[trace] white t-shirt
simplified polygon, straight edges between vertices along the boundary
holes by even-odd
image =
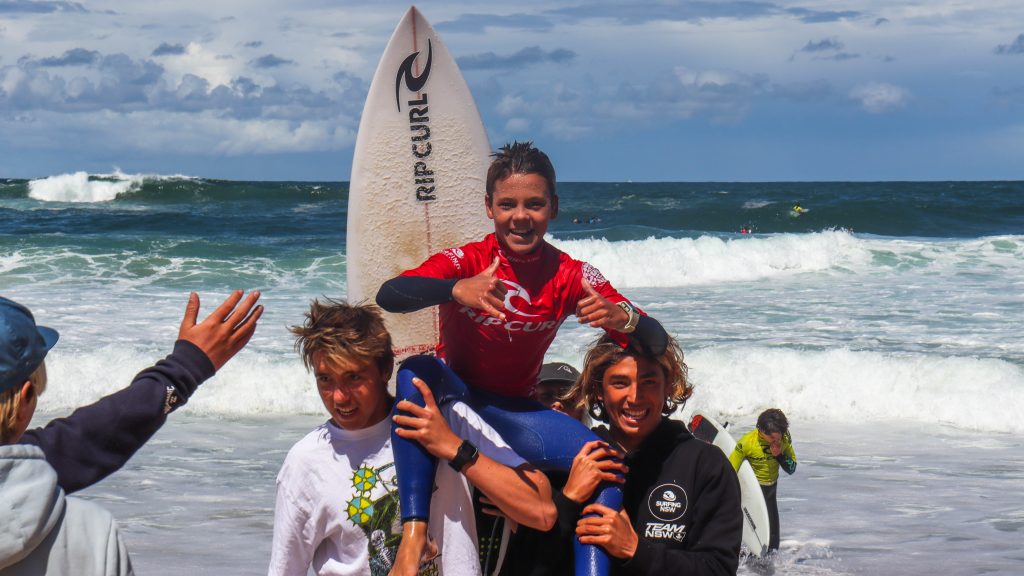
[[[362,430],[344,430],[329,421],[315,429],[293,446],[286,458],[278,475],[272,550],[269,572],[271,576],[305,576],[310,566],[317,575],[388,576],[400,540],[401,528],[398,494],[391,440],[391,418],[386,418],[379,423]],[[429,532],[441,553],[421,571],[421,575],[478,576],[480,572],[476,543],[476,529],[470,487],[464,476],[442,463],[437,468],[430,512]],[[464,404],[456,402],[445,406],[443,411],[454,433],[476,445],[482,453],[511,468],[525,463],[479,416]]]

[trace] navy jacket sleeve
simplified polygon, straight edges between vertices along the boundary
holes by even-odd
[[[204,352],[190,342],[180,339],[169,356],[139,373],[128,387],[105,397],[92,404],[77,409],[69,416],[53,420],[44,427],[27,431],[19,443],[36,445],[42,449],[48,462],[57,472],[59,484],[68,494],[86,488],[122,467],[128,460],[165,422],[167,414],[185,403],[198,386],[215,373],[213,365]]]

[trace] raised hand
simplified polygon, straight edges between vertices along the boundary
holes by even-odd
[[[473,277],[459,280],[452,289],[452,296],[455,301],[466,306],[483,311],[492,316],[505,321],[504,302],[507,289],[503,282],[496,276],[500,261],[499,257],[495,257],[491,265],[482,272]]]
[[[576,313],[579,323],[588,323],[592,327],[598,328],[603,327],[618,330],[624,329],[629,320],[629,314],[600,294],[583,278],[582,283],[586,296],[577,303]]]
[[[625,481],[623,475],[628,472],[628,468],[620,460],[623,456],[620,452],[616,451],[607,443],[599,440],[587,442],[574,458],[569,477],[562,491],[567,498],[578,503],[582,503],[588,500],[602,481],[614,482],[621,484]]]
[[[205,353],[217,371],[248,343],[264,310],[263,305],[255,306],[260,296],[260,291],[253,291],[242,302],[243,290],[236,290],[213,312],[197,325],[200,303],[199,295],[193,291],[190,295],[183,319],[180,326],[178,338],[193,343]]]

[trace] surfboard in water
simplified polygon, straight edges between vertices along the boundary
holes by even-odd
[[[438,251],[478,240],[493,229],[484,210],[485,181],[490,149],[485,130],[471,94],[456,63],[432,27],[414,6],[409,9],[397,26],[381,58],[366,99],[357,136],[350,185],[346,244],[348,300],[353,303],[372,301],[383,282],[420,263]],[[439,337],[437,306],[409,314],[386,314],[386,321],[399,358],[434,351]]]
[[[741,493],[741,506],[743,513],[743,533],[742,542],[751,554],[757,557],[765,557],[768,553],[769,539],[770,533],[768,511],[760,486],[749,462],[744,461],[738,471]],[[695,437],[719,447],[727,456],[734,450],[736,442],[723,426],[707,415],[696,414],[690,422],[690,428]]]

